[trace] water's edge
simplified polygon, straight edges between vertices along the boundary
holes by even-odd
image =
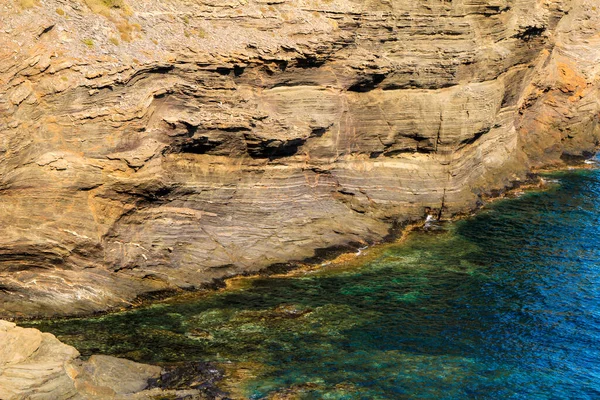
[[[312,379],[309,385],[298,385],[298,376],[278,360],[271,359],[271,354],[292,354],[289,363],[297,363],[293,349],[286,349],[287,343],[300,343],[304,346],[316,339],[317,347],[299,351],[305,357],[319,357],[329,354],[326,345],[339,346],[339,335],[348,336],[362,324],[343,303],[322,303],[316,298],[311,301],[311,288],[317,278],[323,283],[341,281],[333,286],[333,291],[344,290],[344,296],[354,296],[355,302],[365,301],[365,296],[381,296],[362,286],[389,268],[380,261],[396,263],[397,254],[418,250],[427,251],[413,240],[417,236],[443,247],[449,243],[449,251],[459,243],[467,248],[461,250],[461,257],[451,256],[455,263],[461,264],[463,258],[469,259],[471,250],[468,242],[454,242],[447,228],[435,229],[422,221],[401,231],[393,242],[384,243],[356,252],[342,254],[333,259],[310,264],[297,263],[291,268],[248,276],[234,277],[226,280],[217,290],[189,293],[147,303],[142,307],[104,315],[99,318],[84,318],[29,321],[26,325],[53,332],[70,344],[87,343],[83,353],[87,355],[95,352],[109,353],[140,361],[171,365],[176,360],[187,358],[216,361],[224,373],[225,379],[221,384],[224,389],[242,398],[252,392],[252,398],[262,398],[278,387],[288,387],[292,392],[339,393],[332,398],[346,398],[347,393],[364,393],[365,398],[387,398],[378,396],[391,390],[389,385],[382,393],[368,389],[368,382],[363,382],[363,374],[354,377],[359,386],[342,384],[347,377],[332,378],[341,380],[338,386]],[[555,185],[536,174],[527,185],[517,185],[499,197],[518,197],[524,193],[543,193],[545,189],[552,189]],[[90,347],[84,333],[79,333],[104,322],[114,325],[114,331],[103,332],[98,338],[99,348]],[[420,290],[401,292],[393,300],[413,309],[423,300]],[[126,335],[133,326],[149,331],[137,354]],[[375,369],[388,368],[380,365],[387,358],[404,363],[397,353],[387,351],[362,357],[377,363]],[[465,358],[444,359],[443,363],[475,375],[480,374]],[[468,277],[464,274],[481,274],[475,267],[454,267],[447,274]],[[421,272],[409,268],[395,279],[410,280],[419,279]],[[164,354],[157,358],[143,349],[152,343]],[[418,358],[410,361],[424,366],[437,361],[437,358]],[[389,335],[394,331],[374,331],[367,327],[368,336]],[[486,206],[496,201],[489,198],[477,211],[490,211]],[[286,302],[290,292],[300,293],[293,303]],[[465,220],[448,225],[451,231],[458,229]],[[300,373],[310,377],[316,372],[309,369]],[[475,215],[471,212],[457,216],[454,220]],[[485,383],[482,390],[492,390],[502,394]],[[357,266],[372,264],[368,269],[357,270]],[[275,372],[271,369],[276,363],[283,372]],[[295,331],[303,332],[304,338],[296,337]],[[330,356],[338,360],[339,349]],[[351,351],[347,356],[349,363],[353,363]],[[381,318],[367,312],[367,318]],[[403,379],[416,379],[414,375],[407,375]],[[479,219],[486,213],[476,212]],[[307,288],[303,282],[312,282]],[[366,344],[378,348],[379,344]],[[457,314],[454,319],[460,320],[461,316]],[[385,310],[385,303],[378,306]],[[239,392],[241,385],[246,391]],[[409,363],[401,368],[410,368]],[[281,376],[281,378],[259,378]],[[374,275],[368,271],[374,268]],[[382,320],[375,325],[386,323]],[[403,341],[408,338],[393,339]],[[437,259],[430,259],[435,264]]]
[[[82,318],[99,317],[134,309],[141,308],[160,302],[205,295],[215,291],[226,290],[231,286],[231,282],[241,279],[275,276],[283,276],[304,270],[313,270],[324,265],[343,263],[363,254],[364,249],[372,251],[378,248],[402,242],[413,230],[421,228],[433,217],[433,221],[450,222],[471,217],[484,208],[495,201],[509,197],[524,190],[534,190],[544,188],[544,181],[540,178],[543,174],[570,169],[588,169],[594,166],[584,163],[588,160],[583,157],[576,157],[564,165],[536,169],[528,174],[526,180],[514,180],[502,189],[482,194],[481,201],[474,207],[449,216],[443,214],[441,219],[431,215],[425,215],[419,220],[405,221],[398,223],[393,223],[388,233],[381,241],[370,243],[349,243],[342,245],[314,249],[314,255],[302,260],[293,260],[283,263],[272,264],[256,272],[241,273],[214,279],[209,283],[202,284],[190,289],[170,289],[144,293],[138,296],[126,307],[109,308],[105,310],[82,314],[69,314],[57,316],[7,316],[2,319],[20,324],[46,320],[67,320],[75,318]]]

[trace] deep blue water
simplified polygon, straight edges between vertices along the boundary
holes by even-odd
[[[240,287],[190,299],[161,303],[149,307],[98,318],[34,323],[37,328],[56,334],[60,339],[77,347],[83,354],[102,353],[122,356],[144,362],[162,362],[203,360],[246,365],[258,376],[241,384],[246,397],[259,399],[286,388],[295,388],[302,399],[391,399],[414,398],[449,399],[527,399],[600,398],[600,170],[575,170],[552,174],[549,189],[493,203],[471,218],[445,225],[433,232],[415,231],[403,243],[391,245],[362,259],[360,266],[327,268],[294,276],[249,279]]]

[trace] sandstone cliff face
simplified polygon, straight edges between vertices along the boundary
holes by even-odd
[[[529,168],[560,162],[562,155],[581,155],[594,150],[598,142],[600,11],[593,0],[222,0],[126,0],[111,8],[98,1],[41,0],[31,9],[10,0],[0,5],[0,275],[0,316],[78,314],[128,305],[138,294],[159,290],[196,287],[217,278],[260,269],[272,264],[311,257],[318,248],[381,240],[395,223],[421,219],[429,211],[447,216],[475,207],[482,194],[524,177]]]

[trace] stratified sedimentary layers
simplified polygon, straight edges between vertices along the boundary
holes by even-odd
[[[421,219],[428,213],[446,216],[475,207],[482,194],[523,178],[530,167],[558,163],[563,155],[580,155],[593,151],[598,141],[598,56],[600,48],[600,12],[591,0],[545,0],[365,1],[128,1],[110,9],[99,2],[44,0],[28,10],[11,1],[0,6],[0,216],[0,316],[77,314],[124,306],[144,292],[197,287],[214,279],[264,268],[269,265],[313,256],[315,249],[380,241],[395,223]]]

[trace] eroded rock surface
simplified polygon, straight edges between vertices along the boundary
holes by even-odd
[[[476,207],[482,194],[524,178],[529,168],[559,163],[564,155],[586,155],[598,144],[598,59],[600,52],[600,11],[595,0],[223,0],[126,0],[114,8],[103,7],[101,1],[40,0],[34,7],[23,9],[18,0],[0,4],[0,315],[5,317],[84,313],[129,305],[140,293],[196,287],[216,279],[314,255],[315,249],[381,240],[394,224],[423,218],[427,212],[447,216]]]
[[[0,394],[0,398],[4,400],[31,399],[31,400],[88,399],[149,399],[166,394],[176,395],[176,392],[165,392],[159,389],[147,390],[150,381],[161,376],[161,367],[141,364],[126,360],[108,356],[92,356],[86,361],[79,359],[79,352],[74,348],[60,342],[51,334],[41,332],[35,329],[17,327],[12,323],[0,320]],[[186,391],[185,395],[199,395],[194,391]]]

